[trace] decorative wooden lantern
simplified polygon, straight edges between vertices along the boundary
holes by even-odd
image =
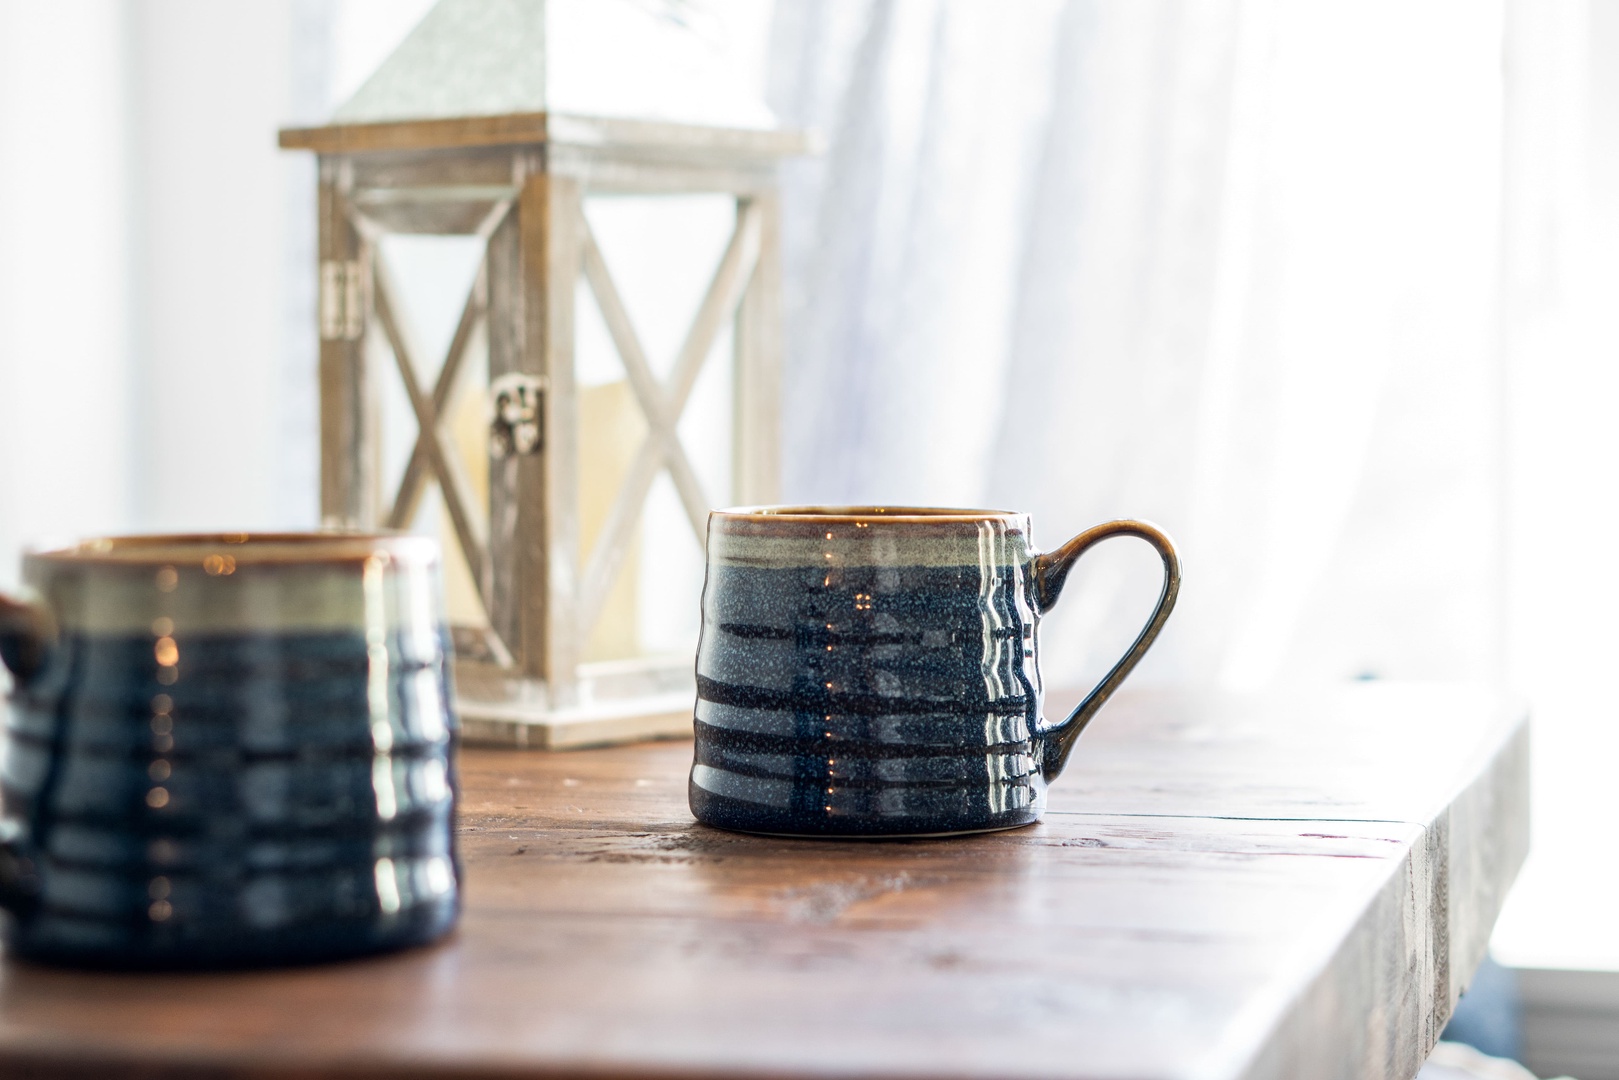
[[[459,704],[466,738],[552,748],[689,731],[693,686],[691,646],[661,653],[636,639],[633,589],[638,551],[669,539],[644,536],[643,509],[659,472],[667,472],[697,544],[678,538],[698,561],[710,505],[773,501],[778,477],[779,313],[777,162],[806,149],[803,136],[768,128],[587,114],[589,93],[560,88],[545,45],[585,25],[616,41],[637,27],[611,26],[611,18],[654,19],[635,6],[533,0],[443,0],[326,128],[282,130],[280,145],[318,154],[321,517],[328,528],[413,527],[430,486],[437,486],[448,547],[460,550],[473,609],[454,629]],[[585,208],[594,197],[719,193],[735,201],[734,227],[680,346],[662,378],[642,342]],[[471,235],[484,245],[478,267],[436,376],[429,376],[397,278],[379,250],[391,235]],[[680,421],[704,368],[729,362],[729,491],[704,487]],[[577,376],[575,314],[582,281],[592,295],[623,371],[616,383],[586,387]],[[384,481],[380,464],[383,399],[390,381],[403,388],[415,442],[396,484]],[[710,357],[727,328],[733,333],[729,357]]]

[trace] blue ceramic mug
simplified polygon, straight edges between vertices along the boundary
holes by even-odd
[[[1033,549],[1028,516],[1008,512],[903,508],[761,507],[714,512],[709,520],[689,805],[699,822],[731,830],[790,835],[849,836],[938,835],[1012,828],[1037,821],[1044,807],[1047,784],[1062,770],[1077,736],[1154,642],[1176,601],[1180,576],[1175,546],[1160,529],[1127,519],[1095,526],[1048,554]],[[1075,561],[1098,542],[1118,535],[1147,540],[1163,559],[1164,585],[1153,614],[1125,655],[1066,719],[1049,724],[1043,716],[1037,619],[1054,604]]]
[[[22,563],[29,601],[0,599],[0,652],[15,680],[0,770],[0,905],[7,909],[7,948],[25,957],[85,965],[150,967],[227,966],[326,959],[424,943],[449,931],[459,912],[459,874],[453,840],[455,730],[433,541],[415,537],[299,534],[121,538],[28,555]]]

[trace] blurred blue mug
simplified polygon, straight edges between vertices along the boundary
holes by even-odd
[[[328,534],[137,537],[99,540],[23,558],[27,601],[0,597],[0,656],[15,676],[0,779],[0,905],[7,913],[7,948],[24,957],[91,966],[210,967],[322,960],[424,943],[447,933],[458,917],[460,888],[453,834],[455,732],[433,541],[413,537]]]

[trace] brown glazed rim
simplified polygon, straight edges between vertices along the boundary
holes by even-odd
[[[91,538],[63,548],[25,552],[25,560],[42,560],[58,565],[200,565],[211,556],[230,556],[234,565],[288,565],[361,562],[383,553],[391,560],[411,564],[436,563],[439,551],[434,539],[402,533],[329,531],[325,532],[259,532],[131,535]]]
[[[1021,518],[1027,515],[1013,511],[986,509],[894,506],[765,506],[736,507],[711,511],[713,517],[762,523],[774,521],[829,522],[848,522],[874,519],[899,522],[972,522],[992,519]]]

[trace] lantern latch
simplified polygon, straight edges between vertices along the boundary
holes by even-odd
[[[543,397],[546,383],[543,377],[518,373],[509,373],[494,380],[489,389],[492,411],[490,426],[490,452],[493,459],[500,460],[515,455],[537,454],[543,447]]]

